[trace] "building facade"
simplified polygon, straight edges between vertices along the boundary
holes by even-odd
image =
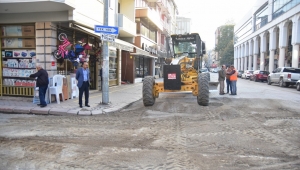
[[[88,61],[91,74],[91,89],[101,89],[101,82],[100,71],[103,65],[102,46],[102,41],[99,34],[94,33],[94,25],[103,25],[104,17],[104,0],[89,0],[88,2],[75,0],[64,0],[60,1],[52,0],[33,0],[29,1],[15,0],[0,0],[0,8],[1,44],[0,49],[2,56],[1,65],[9,63],[19,64],[22,62],[30,62],[32,69],[26,68],[5,68],[1,67],[0,80],[1,87],[0,90],[1,95],[33,95],[33,87],[27,87],[27,83],[18,83],[18,87],[15,82],[31,82],[34,81],[24,76],[23,72],[32,72],[35,70],[35,64],[43,64],[51,77],[56,74],[62,74],[68,76],[76,72],[76,69],[82,64],[66,60],[54,58],[53,53],[63,42],[58,38],[61,33],[66,34],[72,46],[67,48],[70,50],[74,49],[75,45],[79,44],[83,45],[87,44],[91,48],[85,50],[87,57],[79,61]],[[162,66],[167,56],[166,47],[166,38],[176,30],[176,16],[178,13],[177,7],[174,0],[109,0],[109,26],[115,26],[119,27],[119,34],[114,42],[109,43],[109,86],[120,85],[123,81],[133,83],[140,81],[144,77],[149,75],[158,77],[162,75]],[[17,58],[20,57],[10,58],[5,56],[10,54],[16,54],[24,52],[36,54],[27,58]],[[22,72],[13,76],[7,74],[16,71]],[[27,34],[26,31],[31,31],[32,34]],[[13,93],[16,91],[22,91],[19,93]]]
[[[191,18],[181,17],[179,16],[176,18],[177,28],[175,32],[175,34],[186,34],[191,33]]]
[[[241,22],[234,26],[234,65],[239,70],[263,70],[272,71],[278,67],[294,67],[298,68],[300,65],[299,53],[300,35],[300,0],[258,0],[254,8],[249,11],[244,17]]]
[[[59,38],[60,33],[67,35],[67,39],[70,43],[68,50],[75,49],[75,45],[86,45],[90,47],[85,50],[86,58],[80,58],[80,61],[88,61],[91,73],[90,77],[91,83],[90,89],[100,89],[100,70],[102,66],[102,41],[99,34],[94,34],[94,25],[103,25],[104,13],[104,4],[103,0],[89,0],[89,2],[73,0],[64,0],[60,1],[50,0],[29,1],[13,0],[0,0],[0,21],[1,35],[0,33],[1,44],[0,48],[2,56],[0,70],[0,91],[1,95],[8,95],[29,96],[33,95],[32,80],[28,78],[29,74],[35,71],[35,64],[42,64],[44,69],[48,72],[50,77],[56,74],[62,74],[68,77],[75,73],[77,68],[81,66],[80,63],[65,59],[57,59],[53,56],[53,52],[63,43]],[[135,12],[135,0],[111,0],[109,4],[109,26],[119,26],[119,36],[114,43],[109,43],[109,85],[121,85],[122,73],[122,55],[126,56],[135,49],[133,44],[136,33]]]
[[[131,56],[135,62],[133,65],[135,66],[135,77],[140,80],[144,77],[148,75],[152,75],[158,77],[162,76],[162,69],[166,56],[167,58],[166,45],[166,38],[175,30],[176,20],[176,14],[178,14],[177,7],[174,0],[136,0],[135,10],[136,14],[135,18],[136,24],[136,35],[134,45],[136,46],[135,51]]]

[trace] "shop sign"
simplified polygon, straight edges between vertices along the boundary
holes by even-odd
[[[101,34],[100,37],[101,35],[101,40],[105,41],[114,42],[115,42],[115,36],[110,34]]]
[[[144,50],[150,53],[151,54],[153,54],[157,55],[157,50],[154,48],[149,46],[148,48],[147,45],[145,46],[143,46],[143,50]]]
[[[169,72],[168,77],[169,80],[176,79],[176,73],[170,73]]]

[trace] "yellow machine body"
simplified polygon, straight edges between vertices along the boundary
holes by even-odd
[[[153,95],[157,98],[159,97],[159,93],[164,92],[179,92],[181,91],[192,92],[194,96],[197,96],[198,94],[198,71],[194,69],[195,62],[195,58],[188,58],[187,56],[179,60],[179,65],[180,63],[181,73],[181,90],[168,90],[164,89],[164,82],[155,82],[153,90]],[[192,66],[188,68],[188,65]]]

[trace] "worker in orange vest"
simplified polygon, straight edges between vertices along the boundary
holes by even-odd
[[[230,67],[232,71],[229,73],[226,74],[229,75],[230,75],[230,79],[232,90],[231,94],[229,95],[237,95],[237,89],[236,85],[237,79],[237,74],[238,74],[236,70],[232,64]]]

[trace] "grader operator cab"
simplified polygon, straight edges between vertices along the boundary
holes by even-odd
[[[168,65],[164,65],[163,68],[164,82],[155,82],[154,77],[150,76],[145,77],[143,81],[143,100],[144,106],[151,106],[155,104],[155,99],[159,97],[159,93],[166,92],[184,92],[182,91],[191,92],[195,96],[197,96],[197,101],[199,105],[203,106],[207,106],[209,103],[209,84],[210,78],[209,73],[201,73],[202,59],[205,52],[205,44],[197,33],[191,33],[193,34],[179,35],[171,35],[172,45],[170,51],[173,51],[173,56]]]

